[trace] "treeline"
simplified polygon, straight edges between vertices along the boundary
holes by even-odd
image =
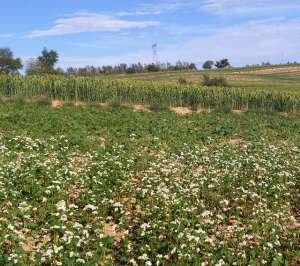
[[[249,64],[244,67],[248,68],[261,67],[271,66],[278,65],[299,65],[300,63],[300,62],[295,61],[293,62],[288,61],[287,63],[273,64],[269,62],[263,62],[260,64],[253,64],[249,65]]]
[[[98,67],[93,66],[79,67],[70,67],[65,70],[64,69],[55,67],[55,66],[59,60],[59,56],[57,51],[44,48],[41,53],[37,58],[28,60],[25,67],[25,73],[28,75],[55,74],[59,75],[73,75],[88,76],[106,74],[128,74],[167,71],[197,70],[196,64],[184,61],[178,61],[174,64],[168,62],[166,63],[144,64],[140,63],[132,64],[121,64],[113,66],[109,65]],[[19,70],[23,68],[23,64],[20,58],[15,58],[13,53],[10,48],[0,48],[0,73],[19,73]],[[218,61],[209,60],[205,61],[202,67],[207,70],[215,68],[219,69],[226,68],[230,68],[231,64],[227,58],[224,58]],[[252,65],[247,65],[246,67],[272,66],[272,64],[268,62],[263,62],[262,64]],[[287,65],[294,65],[300,63],[294,62],[288,62]]]
[[[88,75],[111,74],[125,74],[144,73],[148,72],[171,71],[193,70],[197,70],[196,64],[183,61],[178,61],[174,64],[168,63],[144,64],[139,63],[127,65],[128,64],[121,64],[113,66],[109,65],[100,67],[89,66],[78,68],[71,67],[66,70],[65,74],[80,75]]]
[[[147,72],[170,71],[197,70],[196,64],[183,61],[178,61],[174,64],[168,62],[164,63],[140,64],[142,63],[132,64],[121,64],[113,66],[109,65],[98,67],[93,66],[79,67],[70,67],[65,70],[55,67],[55,66],[59,60],[59,56],[57,51],[44,48],[41,53],[41,55],[34,59],[31,59],[26,62],[25,71],[26,75],[54,74],[71,75],[79,75],[86,76],[90,75],[111,74],[115,73],[118,74],[143,73]],[[12,51],[8,48],[0,48],[0,73],[19,73],[17,72],[24,67],[20,58],[15,58]]]

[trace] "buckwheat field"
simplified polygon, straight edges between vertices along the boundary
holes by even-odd
[[[286,116],[276,113],[262,113],[250,112],[242,113],[206,112],[182,116],[168,111],[158,112],[135,111],[128,107],[66,106],[56,108],[40,103],[10,103],[0,105],[0,211],[0,265],[241,265],[296,265],[300,250],[299,217],[299,176],[300,172],[299,117],[295,114]]]

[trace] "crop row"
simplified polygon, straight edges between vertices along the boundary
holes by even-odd
[[[227,107],[233,109],[260,109],[268,111],[297,112],[300,110],[300,94],[284,92],[277,92],[265,90],[255,90],[239,88],[223,88],[207,87],[196,85],[175,85],[134,81],[106,80],[97,77],[31,76],[26,77],[5,75],[0,77],[0,96],[5,97],[35,97],[44,96],[53,99],[68,101],[101,102],[108,102],[117,101],[122,103],[155,104],[169,106],[188,106],[194,108],[220,108]]]

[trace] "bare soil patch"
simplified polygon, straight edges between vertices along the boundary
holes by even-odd
[[[75,107],[85,107],[87,104],[84,102],[80,101],[76,101],[74,104]]]
[[[52,100],[51,105],[53,108],[59,108],[63,106],[63,102],[58,100]]]
[[[169,109],[179,115],[187,115],[193,113],[192,110],[186,107],[173,107]]]
[[[280,115],[284,117],[288,117],[289,116],[287,112],[279,112],[279,116]]]
[[[244,140],[241,138],[232,138],[228,140],[228,144],[233,145],[237,145],[243,142]]]
[[[115,239],[117,245],[119,244],[121,240],[123,235],[122,233],[117,226],[118,225],[115,225],[107,223],[107,224],[104,225],[103,229],[103,233],[105,236],[114,238],[114,241]]]
[[[132,107],[134,111],[140,111],[151,112],[151,111],[148,106],[139,104],[135,104],[130,107]]]
[[[210,113],[214,110],[209,108],[208,109],[200,108],[198,108],[196,112],[197,113],[206,113],[204,112],[209,113]]]
[[[238,109],[234,109],[236,110],[232,110],[232,113],[236,114],[240,114],[239,115],[245,112],[245,111]]]
[[[99,103],[99,106],[104,107],[108,107],[109,105],[109,103],[105,102],[101,102],[103,103]]]
[[[71,185],[67,190],[67,192],[69,199],[71,202],[75,202],[79,197],[80,199],[80,195],[83,193],[86,193],[88,190],[86,188],[82,187],[82,185],[78,183]]]

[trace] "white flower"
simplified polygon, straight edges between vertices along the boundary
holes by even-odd
[[[60,252],[63,248],[61,245],[60,247],[54,246],[54,247],[54,253],[56,254]]]
[[[45,255],[51,258],[53,253],[53,250],[51,249],[49,249],[47,250]]]
[[[206,217],[208,217],[212,215],[213,214],[209,211],[205,211],[200,215],[205,218]]]
[[[85,206],[83,210],[88,210],[89,209],[93,211],[97,210],[97,208],[99,207],[89,204]]]
[[[76,261],[76,263],[78,263],[85,264],[85,260],[80,258],[79,257]]]
[[[123,206],[120,202],[117,202],[113,204],[113,207],[119,208]]]
[[[83,225],[77,222],[75,222],[73,226],[73,228],[79,229],[83,228]]]
[[[227,206],[229,205],[229,201],[225,199],[219,202],[221,203],[219,204]]]
[[[148,260],[148,256],[145,252],[143,255],[138,257],[139,260],[144,260],[144,261]]]
[[[13,231],[14,230],[14,226],[10,224],[6,227],[10,230]]]
[[[133,265],[135,266],[138,265],[134,259],[132,258],[129,262]]]
[[[151,226],[147,223],[145,223],[140,226],[143,230],[145,230]]]
[[[62,211],[66,211],[66,202],[64,200],[60,200],[62,201],[59,201],[56,205],[57,210],[60,211],[61,210]]]

